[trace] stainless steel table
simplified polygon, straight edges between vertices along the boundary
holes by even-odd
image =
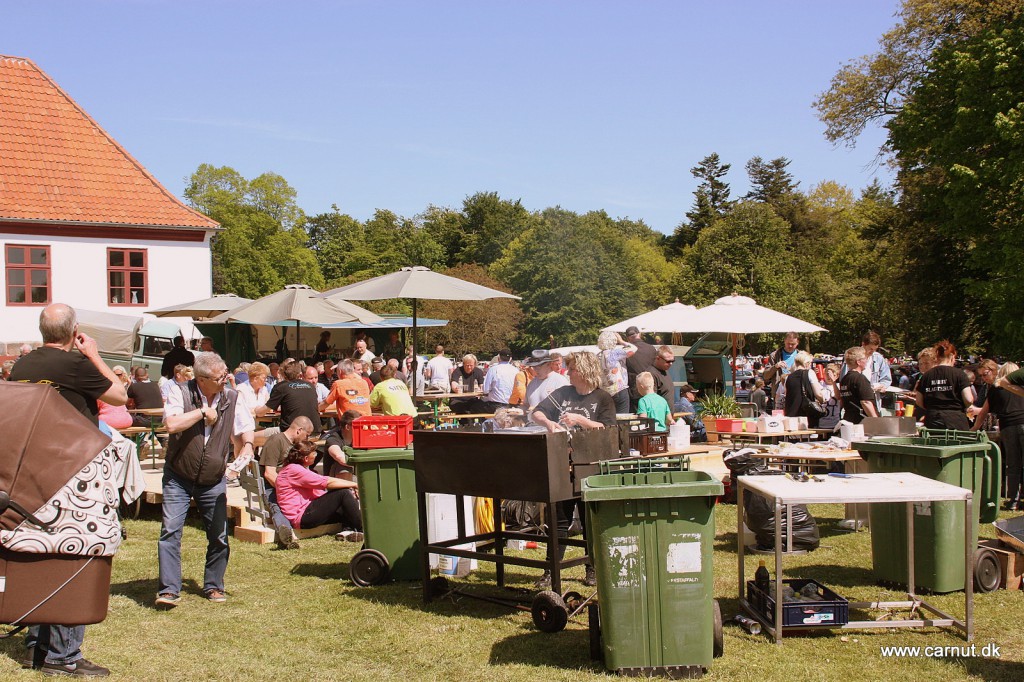
[[[850,608],[911,608],[930,612],[934,617],[892,621],[852,621],[839,627],[843,629],[937,627],[952,627],[962,632],[968,642],[973,639],[973,547],[970,523],[965,523],[965,615],[962,621],[937,609],[915,594],[914,573],[914,502],[961,501],[965,504],[965,519],[973,519],[973,496],[970,490],[939,482],[911,473],[865,473],[853,478],[826,477],[824,481],[799,482],[782,476],[742,476],[738,478],[737,508],[738,570],[739,601],[744,610],[763,624],[767,632],[780,644],[783,636],[782,559],[782,509],[787,507],[787,520],[792,518],[792,504],[844,503],[849,504],[906,503],[908,534],[908,562],[907,601],[881,602],[850,602]],[[773,588],[776,607],[774,622],[770,622],[747,601],[745,592],[744,553],[742,526],[744,517],[743,501],[745,489],[775,503],[775,567]],[[787,547],[792,546],[791,524],[786,523]]]

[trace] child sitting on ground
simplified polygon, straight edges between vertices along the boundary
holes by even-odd
[[[651,372],[643,372],[636,377],[637,389],[641,397],[638,403],[637,412],[638,416],[655,419],[655,431],[667,431],[670,424],[674,424],[675,420],[672,415],[669,403],[660,395],[654,392],[654,380]]]

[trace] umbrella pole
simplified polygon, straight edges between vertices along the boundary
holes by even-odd
[[[732,334],[732,361],[731,368],[733,388],[734,391],[733,396],[734,400],[737,396],[736,381],[736,368],[737,346],[737,334]]]
[[[412,301],[413,321],[412,344],[412,391],[413,401],[416,398],[418,361],[417,348],[417,299],[413,297]]]
[[[300,344],[300,322],[297,318],[296,323],[296,344],[295,351],[298,355]]]

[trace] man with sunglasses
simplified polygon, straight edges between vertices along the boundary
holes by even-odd
[[[181,568],[181,536],[191,499],[195,501],[206,531],[208,543],[203,590],[205,598],[215,603],[225,602],[224,577],[229,555],[225,473],[232,435],[240,437],[242,444],[239,456],[253,455],[254,418],[248,409],[236,409],[239,393],[225,385],[229,374],[225,363],[216,353],[199,352],[193,367],[195,377],[182,386],[172,385],[164,411],[164,419],[169,435],[163,478],[163,520],[158,546],[160,577],[156,606],[170,608],[179,604],[182,583]]]
[[[674,393],[674,383],[672,378],[669,374],[669,370],[675,361],[674,353],[670,347],[663,345],[657,349],[657,353],[652,364],[646,371],[650,372],[655,383],[654,388],[656,393],[664,398],[672,406],[675,400]]]

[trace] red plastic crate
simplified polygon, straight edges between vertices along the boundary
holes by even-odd
[[[353,419],[353,447],[357,449],[404,448],[412,442],[411,432],[413,420],[412,416],[365,416]]]

